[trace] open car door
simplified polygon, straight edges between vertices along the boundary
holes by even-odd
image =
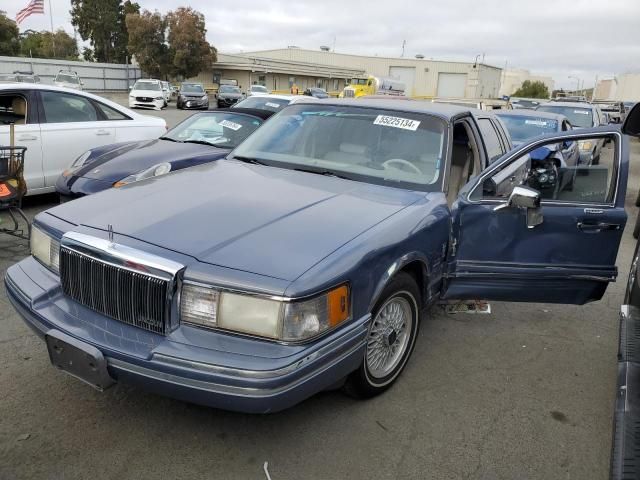
[[[581,304],[601,298],[609,282],[615,281],[617,275],[616,258],[626,220],[624,208],[629,156],[627,137],[616,127],[603,127],[596,129],[573,131],[540,137],[503,156],[462,189],[452,209],[452,229],[444,295],[444,299],[476,299],[573,304]],[[579,164],[571,166],[561,163],[552,153],[559,145],[570,146],[570,142],[576,142],[581,154]],[[606,144],[597,160],[588,155],[593,145],[604,140]]]

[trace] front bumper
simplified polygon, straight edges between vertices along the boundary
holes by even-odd
[[[129,108],[150,108],[160,110],[164,107],[164,99],[156,100],[149,102],[138,101],[138,100],[129,97]]]
[[[365,341],[370,315],[360,318],[308,345],[285,345],[184,326],[165,336],[159,335],[106,318],[68,299],[61,293],[58,278],[30,257],[7,269],[5,283],[9,299],[28,325],[42,338],[50,332],[60,332],[99,350],[106,360],[109,373],[115,381],[139,385],[146,389],[181,400],[224,409],[252,413],[266,413],[282,410],[334,385],[359,366],[364,356]]]
[[[192,108],[197,109],[204,108],[208,108],[209,106],[209,100],[193,99],[184,99],[182,102],[182,107],[186,109]]]
[[[56,191],[60,196],[61,202],[63,202],[100,192],[107,189],[112,188],[114,182],[77,176],[63,177],[61,174],[56,183]]]

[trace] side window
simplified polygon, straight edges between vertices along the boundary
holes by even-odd
[[[59,92],[41,91],[42,104],[44,109],[46,123],[88,122],[97,121],[98,117],[97,111],[89,100],[81,96]]]
[[[7,125],[13,123],[17,125],[23,125],[27,123],[27,101],[22,95],[16,94],[2,94],[0,97],[0,125]]]
[[[490,164],[506,152],[492,123],[489,119],[483,118],[478,119],[478,125],[486,148]]]
[[[113,108],[99,102],[94,102],[96,106],[104,115],[107,120],[129,120],[130,118],[124,114],[118,111]]]
[[[470,196],[471,200],[507,200],[516,186],[527,186],[539,192],[542,203],[548,202],[578,204],[611,204],[615,197],[620,158],[619,151],[620,146],[617,136],[612,135],[608,137],[595,137],[574,141],[569,140],[559,143],[549,143],[538,147],[509,161],[492,172],[489,177],[484,177],[479,185],[475,187]]]

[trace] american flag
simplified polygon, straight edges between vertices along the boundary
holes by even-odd
[[[44,14],[44,0],[31,0],[28,5],[17,13],[16,18],[16,23],[19,24],[29,16],[32,14]]]

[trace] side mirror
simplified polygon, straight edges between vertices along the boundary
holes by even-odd
[[[512,208],[522,208],[527,210],[527,228],[531,229],[543,222],[543,217],[540,209],[541,193],[538,191],[532,188],[524,186],[515,186],[507,202],[494,208],[494,211],[498,212],[505,209]]]
[[[128,89],[131,90],[133,89],[133,86],[129,86]]]
[[[622,133],[632,136],[640,137],[640,103],[637,103],[629,112],[626,117],[625,121],[622,127]]]
[[[574,144],[574,142],[569,140],[567,140],[562,143],[562,145],[563,149],[567,149],[571,148]]]

